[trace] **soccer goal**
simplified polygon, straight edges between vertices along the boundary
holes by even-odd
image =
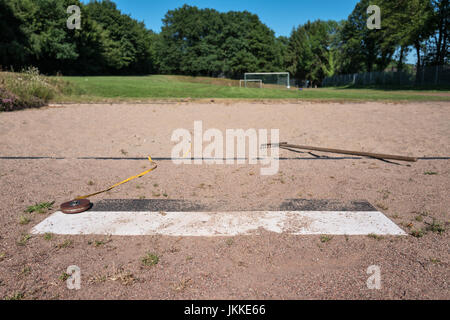
[[[243,79],[245,80],[240,80],[240,85],[241,89],[243,87],[247,88],[248,87],[252,87],[259,86],[259,88],[263,88],[263,81],[260,79],[247,79],[249,80]],[[253,84],[255,85],[252,85]]]
[[[251,80],[258,80],[262,81],[263,84],[268,84],[275,85],[286,86],[286,88],[290,89],[290,76],[288,72],[267,72],[263,73],[245,73],[243,82],[247,82]]]

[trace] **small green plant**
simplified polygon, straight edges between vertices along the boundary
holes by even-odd
[[[234,242],[234,240],[230,238],[231,239],[227,239],[226,242],[226,243],[228,246],[232,246]]]
[[[44,240],[48,241],[52,240],[53,236],[53,234],[51,233],[45,233],[44,236]]]
[[[31,267],[29,266],[24,266],[20,274],[20,275],[24,275],[25,276],[31,273]]]
[[[59,276],[59,280],[64,281],[62,282],[67,281],[68,278],[69,280],[70,275],[65,272],[64,272]]]
[[[158,264],[159,262],[159,257],[157,254],[153,253],[147,253],[143,258],[142,256],[141,261],[144,266],[154,266]]]
[[[152,196],[155,197],[159,197],[162,195],[160,193],[152,192]]]
[[[24,297],[24,293],[20,292],[17,292],[10,296],[4,298],[4,300],[22,300]]]
[[[436,172],[430,171],[426,171],[428,172],[424,172],[424,175],[438,175],[438,173]]]
[[[30,223],[31,222],[31,218],[29,216],[21,215],[19,218],[18,223],[22,225],[26,225]]]
[[[423,222],[423,216],[419,215],[415,217],[415,220],[418,222]]]
[[[163,195],[166,199],[168,196],[168,194],[164,192]]]
[[[420,230],[412,230],[410,234],[412,236],[418,238],[422,238],[424,235],[425,234],[423,230],[419,229]]]
[[[112,241],[111,238],[107,238],[107,239],[98,240],[90,241],[87,243],[94,246],[95,247],[99,247],[104,245]]]
[[[89,186],[93,186],[95,183],[91,180],[87,183]]]
[[[31,235],[27,234],[23,235],[18,241],[17,244],[20,246],[25,246],[27,243],[32,237]]]
[[[438,264],[442,262],[438,259],[436,258],[430,258],[430,261],[435,264]]]
[[[371,234],[368,235],[369,238],[377,240],[381,240],[384,238],[380,235],[379,235],[371,233]]]
[[[54,201],[52,202],[44,202],[30,206],[25,210],[25,212],[30,213],[36,212],[40,213],[44,213],[49,210],[51,209],[55,202]]]
[[[70,240],[68,239],[63,242],[57,245],[57,248],[61,249],[63,248],[67,248],[69,247],[74,243]]]
[[[431,231],[432,232],[441,234],[445,232],[445,229],[441,222],[438,221],[433,219],[433,222],[430,224],[428,224],[427,231]]]
[[[3,261],[6,256],[6,252],[0,252],[0,262]]]
[[[155,187],[156,189],[159,185],[156,183],[152,185]]]
[[[325,235],[323,235],[320,237],[320,241],[323,243],[326,243],[332,240],[333,238],[333,237]]]

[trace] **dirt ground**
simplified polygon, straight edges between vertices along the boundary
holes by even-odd
[[[157,170],[142,178],[91,199],[177,199],[225,202],[224,210],[238,210],[241,206],[276,203],[292,198],[313,199],[367,200],[407,232],[425,230],[422,237],[398,237],[336,236],[324,243],[319,236],[296,236],[263,232],[259,235],[216,238],[67,236],[36,236],[23,240],[32,227],[57,210],[60,203],[104,188],[144,170],[149,161],[126,159],[144,157],[169,158],[174,144],[170,141],[173,130],[180,128],[192,130],[194,121],[202,119],[204,129],[280,129],[280,140],[298,144],[422,157],[450,157],[450,102],[396,104],[388,103],[201,103],[169,104],[68,105],[0,114],[0,298],[33,299],[375,299],[449,299],[449,252],[450,160],[421,160],[410,165],[389,163],[373,159],[321,160],[308,153],[298,154],[283,150],[280,155],[291,159],[280,161],[280,172],[275,176],[260,176],[259,165],[175,165],[169,160],[159,161]],[[82,281],[80,290],[67,290],[64,273],[70,265],[80,266]],[[382,290],[369,290],[367,268],[372,265],[381,266]],[[24,213],[28,206],[45,201],[55,201],[53,209],[44,213]],[[140,260],[149,252],[156,254],[160,260],[155,266],[144,266]],[[82,160],[81,157],[109,157],[123,160]],[[49,157],[42,159],[30,159],[26,157]]]

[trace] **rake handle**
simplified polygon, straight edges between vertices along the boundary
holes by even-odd
[[[334,149],[317,147],[297,145],[287,144],[282,143],[279,148],[290,148],[306,150],[312,151],[316,151],[330,153],[342,154],[360,156],[365,156],[380,159],[395,160],[399,161],[412,162],[417,162],[418,160],[417,158],[404,156],[394,155],[382,154],[365,152]]]

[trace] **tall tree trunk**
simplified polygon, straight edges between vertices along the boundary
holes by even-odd
[[[448,25],[447,27],[449,4],[449,0],[442,0],[437,7],[439,11],[438,32],[439,36],[436,45],[436,65],[443,65],[445,61],[445,57],[447,53],[447,39],[448,35],[447,31]]]
[[[397,65],[397,69],[399,69],[396,71],[402,71],[403,69],[404,50],[404,46],[402,45],[400,49],[400,53],[399,60]]]
[[[422,71],[422,67],[420,51],[420,43],[416,41],[415,46],[417,56],[416,75],[416,83],[417,85],[420,84]]]

